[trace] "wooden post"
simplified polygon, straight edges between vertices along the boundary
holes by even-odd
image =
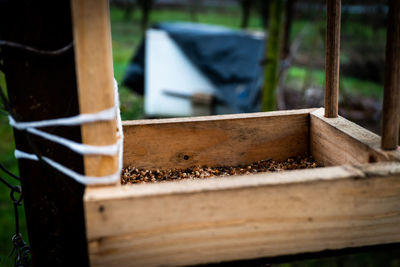
[[[18,116],[16,120],[31,121],[67,117],[83,113],[94,113],[114,106],[114,96],[110,30],[107,0],[72,0],[70,6],[70,0],[54,1],[47,0],[34,3],[27,1],[10,1],[0,2],[0,38],[44,50],[55,50],[63,47],[74,41],[74,46],[64,54],[50,57],[6,47],[1,49],[10,103],[13,113]],[[25,209],[34,266],[88,266],[86,231],[82,200],[85,187],[45,164],[28,160],[19,160],[19,165],[25,199]],[[117,156],[81,156],[61,146],[34,136],[27,137],[24,132],[14,131],[17,149],[31,153],[37,152],[54,160],[79,173],[94,176],[108,175],[117,171]],[[75,141],[95,145],[108,145],[116,142],[116,121],[105,121],[74,127],[49,127],[44,130]]]
[[[45,164],[35,161],[20,159],[18,163],[21,175],[28,232],[34,266],[89,266],[83,203],[84,186]],[[22,50],[3,46],[1,49],[9,99],[12,111],[17,115],[16,119],[22,121],[33,121],[73,116],[79,114],[77,83],[75,71],[74,48],[70,48],[66,53],[56,56],[45,56]],[[22,0],[20,1],[0,1],[0,38],[45,50],[57,50],[73,42],[71,18],[70,0],[50,0],[38,1]],[[64,147],[32,135],[28,138],[23,131],[14,131],[16,147],[20,150],[30,153],[37,152],[67,166],[79,173],[83,173],[83,157]],[[81,143],[81,128],[77,127],[49,127],[41,129]]]
[[[338,94],[339,77],[340,55],[340,29],[341,7],[341,0],[327,0],[327,18],[326,39],[325,56],[326,54],[325,69],[325,117],[333,118],[338,116]]]
[[[290,35],[292,26],[293,16],[293,10],[296,0],[287,0],[285,6],[285,19],[284,24],[283,39],[282,43],[281,60],[285,59],[289,56],[290,52]]]
[[[400,1],[396,0],[389,0],[389,11],[387,33],[386,56],[385,75],[384,90],[382,126],[382,144],[381,142],[382,149],[389,150],[397,149],[398,145],[400,116]]]
[[[81,113],[93,113],[114,107],[114,83],[112,57],[111,37],[108,0],[71,0],[76,66],[76,71],[78,83],[79,105]],[[83,143],[93,145],[109,145],[113,144],[117,141],[116,128],[116,120],[86,124],[81,127]],[[103,176],[112,174],[116,172],[118,167],[118,156],[103,156],[91,155],[84,157],[85,174],[89,176]]]
[[[240,27],[243,29],[245,29],[248,27],[250,16],[252,4],[253,1],[251,0],[241,0],[239,1],[241,8],[241,13],[242,11],[241,18],[241,23]]]
[[[137,3],[141,11],[141,24],[142,36],[144,36],[146,32],[149,22],[151,10],[154,4],[154,0],[138,0]]]

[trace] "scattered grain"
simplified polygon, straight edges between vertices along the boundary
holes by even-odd
[[[261,160],[245,166],[239,166],[233,167],[229,166],[215,167],[205,167],[195,166],[185,169],[145,170],[130,166],[123,169],[121,175],[121,180],[122,184],[158,182],[186,179],[206,179],[219,176],[248,175],[265,172],[276,172],[288,170],[322,167],[322,165],[314,160],[311,156],[306,156],[300,157],[290,158],[282,162],[277,162],[271,159]]]

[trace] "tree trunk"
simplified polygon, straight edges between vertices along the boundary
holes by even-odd
[[[255,3],[257,3],[257,8],[259,11],[259,13],[261,20],[262,25],[264,29],[266,29],[268,28],[269,12],[270,4],[270,0],[259,0]]]
[[[282,0],[271,0],[269,18],[268,38],[267,42],[265,55],[266,61],[264,83],[263,93],[262,108],[263,111],[271,111],[276,109],[276,90],[278,82],[279,70],[280,47],[282,34],[282,27],[284,8],[284,4]]]
[[[282,52],[281,53],[281,58],[284,59],[289,56],[290,50],[290,36],[292,23],[293,17],[293,8],[296,1],[297,0],[287,0],[285,7],[285,20],[284,27]]]
[[[251,8],[252,2],[252,0],[240,0],[241,9],[242,13],[241,22],[241,27],[242,29],[246,29],[248,27],[250,15]]]
[[[145,34],[147,27],[148,29],[149,23],[150,13],[154,3],[154,0],[138,0],[138,2],[137,2],[140,8],[142,13],[141,24],[141,30],[143,35]]]

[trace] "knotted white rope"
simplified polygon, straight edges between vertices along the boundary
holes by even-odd
[[[103,155],[112,156],[118,154],[118,170],[113,174],[101,177],[87,176],[80,174],[45,156],[39,157],[45,162],[62,173],[83,184],[104,184],[116,182],[120,177],[120,172],[122,168],[123,144],[123,135],[119,104],[118,84],[114,79],[114,96],[115,102],[113,108],[107,109],[96,113],[86,114],[82,114],[75,116],[65,118],[28,122],[18,122],[11,116],[9,116],[10,125],[16,129],[21,130],[25,130],[30,133],[59,144],[68,148],[73,151],[82,155]],[[36,128],[55,126],[72,126],[101,121],[113,120],[113,119],[117,118],[118,140],[115,144],[103,146],[88,145],[80,143],[52,134],[43,131]],[[40,159],[37,155],[24,152],[16,149],[14,154],[17,159],[25,159],[37,161]]]

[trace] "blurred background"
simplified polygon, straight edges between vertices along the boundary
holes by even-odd
[[[209,0],[205,1],[183,0],[155,0],[151,1],[111,0],[111,16],[115,75],[121,87],[123,119],[135,119],[139,117],[162,117],[197,114],[164,110],[154,111],[151,106],[160,99],[153,100],[153,92],[158,91],[165,105],[174,100],[192,97],[197,93],[210,94],[214,100],[210,112],[214,114],[311,107],[323,107],[324,68],[325,60],[324,54],[325,24],[326,15],[323,1],[292,0],[282,1],[240,0]],[[384,70],[384,57],[386,37],[386,20],[387,10],[386,1],[349,1],[343,0],[342,7],[340,90],[340,114],[379,134]],[[184,72],[191,65],[212,84],[207,89],[208,82],[199,82],[200,86],[193,85],[196,75]],[[182,55],[170,55],[164,60],[165,54],[174,53],[174,49],[158,44],[172,42]],[[178,80],[184,80],[183,85],[178,82],[173,89],[168,78]],[[243,65],[251,68],[252,75],[243,74]],[[235,47],[229,42],[233,39],[241,41],[241,45]],[[174,64],[185,56],[189,64]],[[160,31],[167,34],[166,40],[160,40]],[[143,70],[145,78],[134,77]],[[229,106],[222,110],[214,107],[220,105]],[[230,77],[219,77],[219,71]],[[258,45],[251,42],[257,39],[261,39]],[[232,84],[228,91],[225,84]],[[156,86],[153,81],[161,79]],[[190,27],[190,35],[185,27]],[[157,53],[162,48],[164,53]],[[138,64],[143,68],[138,71]],[[247,97],[247,101],[239,102]]]
[[[114,68],[114,75],[119,84],[122,120],[131,120],[146,118],[175,117],[293,109],[323,106],[325,54],[324,46],[326,17],[324,1],[299,0],[117,0],[110,0],[110,11]],[[382,0],[342,0],[340,89],[339,114],[379,134],[382,104],[386,33],[387,2]],[[278,266],[400,266],[400,248],[386,248],[377,250],[347,254],[335,257],[292,261],[288,263],[272,264]],[[14,217],[8,189],[0,184],[0,266],[11,266],[12,262],[8,256],[12,249],[11,239],[14,229]],[[14,146],[13,135],[6,116],[0,116],[0,162],[13,172],[18,173],[16,161],[13,156]],[[23,211],[21,208],[23,236],[27,237]],[[0,86],[6,88],[4,75],[0,71]]]

